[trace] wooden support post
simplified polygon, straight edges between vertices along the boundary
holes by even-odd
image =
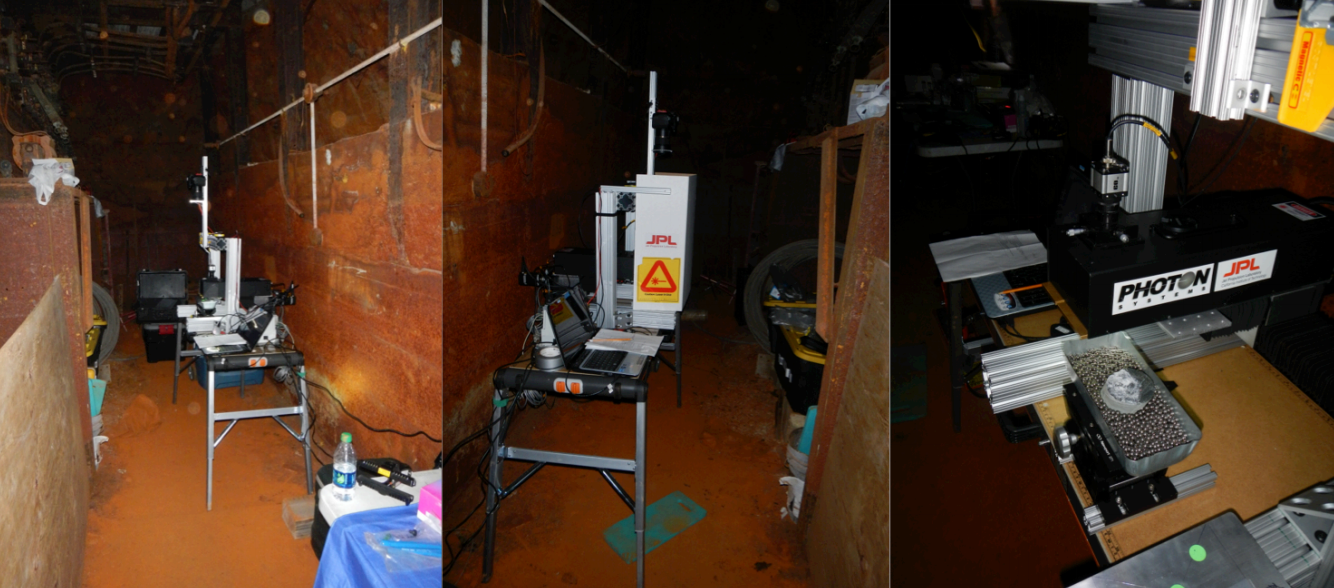
[[[300,75],[304,68],[302,8],[300,0],[275,0],[273,7],[273,19],[279,58],[278,76],[280,100],[279,104],[284,106],[301,97],[304,89],[305,81],[301,79]],[[282,145],[289,150],[299,150],[305,145],[307,132],[304,130],[306,117],[302,111],[293,110],[289,116],[282,140]]]
[[[882,285],[872,283],[872,277],[876,260],[888,260],[888,116],[872,120],[874,125],[866,130],[850,219],[841,274],[840,295],[836,301],[833,319],[838,325],[837,333],[830,339],[823,376],[805,489],[807,495],[803,500],[803,521],[807,520],[806,506],[814,503],[805,501],[818,495],[835,423],[842,403],[856,340],[861,323],[869,290]],[[856,393],[888,393],[883,390],[857,390]]]
[[[226,51],[226,75],[228,82],[228,101],[230,109],[230,132],[236,132],[249,126],[248,111],[249,94],[247,84],[243,13],[241,9],[242,2],[236,2],[227,8]],[[242,135],[233,141],[235,152],[235,172],[242,166],[249,162],[249,135]]]
[[[168,79],[174,81],[176,63],[178,47],[178,40],[176,36],[172,34],[175,26],[175,7],[169,6],[165,10],[166,26],[164,30],[167,36],[167,52],[165,60],[165,72]]]
[[[832,319],[834,298],[833,291],[836,227],[838,139],[838,129],[833,129],[825,135],[821,145],[821,165],[817,265],[817,301],[815,330],[828,342],[834,338]]]
[[[86,333],[93,325],[92,266],[92,253],[89,196],[75,191],[75,198],[77,202],[77,213],[79,225],[78,239],[79,243],[81,304],[81,332]]]

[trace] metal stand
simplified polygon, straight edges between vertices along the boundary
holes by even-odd
[[[674,335],[671,343],[662,343],[659,349],[661,351],[670,351],[674,352],[673,361],[669,362],[661,358],[661,354],[659,354],[659,360],[668,367],[673,370],[676,377],[676,405],[679,409],[682,405],[682,366],[683,362],[681,349],[682,326],[681,312],[676,312],[675,316]]]
[[[509,421],[504,417],[507,401],[501,397],[501,389],[496,389],[493,398],[494,406],[491,431],[492,445],[488,471],[482,583],[489,582],[493,572],[497,510],[501,500],[507,497],[547,464],[597,470],[612,487],[613,491],[633,510],[636,541],[636,587],[644,587],[644,570],[646,509],[645,498],[646,436],[646,394],[640,394],[636,402],[636,429],[635,456],[634,460],[511,447],[504,444]],[[503,464],[506,459],[534,463],[509,486],[503,486],[502,475]],[[630,499],[610,474],[612,472],[632,472],[635,477],[634,499]]]
[[[240,419],[271,417],[276,421],[303,446],[305,463],[307,494],[313,492],[313,482],[309,433],[310,425],[307,384],[304,378],[299,378],[298,387],[299,397],[298,406],[292,407],[238,411],[215,413],[215,369],[210,368],[207,373],[208,411],[208,431],[206,508],[211,511],[214,454],[217,447]],[[301,421],[299,435],[278,417],[300,415]],[[222,421],[231,421],[220,435],[215,435],[215,424]],[[304,365],[292,366],[297,374],[304,374]]]

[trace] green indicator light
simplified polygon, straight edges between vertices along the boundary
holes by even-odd
[[[1207,555],[1205,549],[1199,545],[1192,545],[1189,550],[1189,553],[1192,559],[1197,562],[1201,562],[1205,560]]]

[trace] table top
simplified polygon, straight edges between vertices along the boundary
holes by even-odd
[[[337,519],[348,514],[370,510],[404,506],[401,501],[381,494],[367,487],[358,484],[353,500],[344,502],[333,497],[333,484],[328,484],[318,491],[318,507],[328,523],[332,525]],[[435,469],[411,473],[417,481],[416,487],[399,484],[396,488],[413,496],[415,505],[423,487],[442,478],[442,469]],[[377,476],[376,480],[384,480]]]
[[[1097,533],[1089,542],[1113,563],[1230,510],[1247,520],[1273,507],[1281,500],[1334,475],[1334,419],[1250,347],[1239,347],[1163,369],[1162,378],[1179,384],[1173,393],[1201,427],[1204,436],[1189,457],[1167,469],[1168,476],[1208,463],[1218,475],[1216,487]],[[1064,398],[1056,398],[1030,406],[1049,436],[1070,418]],[[1059,299],[1058,308],[1016,318],[1016,330],[1022,334],[1043,335],[1063,315]],[[1078,513],[1093,503],[1073,462],[1057,466]],[[1008,346],[1023,342],[995,328],[998,339]],[[1083,332],[1072,312],[1066,315]],[[1076,515],[1074,524],[1083,525]]]
[[[931,158],[965,155],[973,155],[1060,148],[1063,144],[1062,140],[1036,139],[1027,141],[1003,140],[999,141],[987,139],[976,142],[966,141],[962,144],[920,145],[916,148],[919,156]]]

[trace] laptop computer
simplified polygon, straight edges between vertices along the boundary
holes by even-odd
[[[986,315],[993,319],[1033,312],[1053,306],[1054,302],[1042,284],[1047,281],[1047,264],[1039,264],[974,278],[972,280],[975,291]]]
[[[640,376],[649,356],[621,351],[586,349],[585,344],[598,331],[590,317],[581,291],[577,287],[556,296],[545,305],[557,344],[561,349],[565,367],[579,371],[613,374],[635,377]]]

